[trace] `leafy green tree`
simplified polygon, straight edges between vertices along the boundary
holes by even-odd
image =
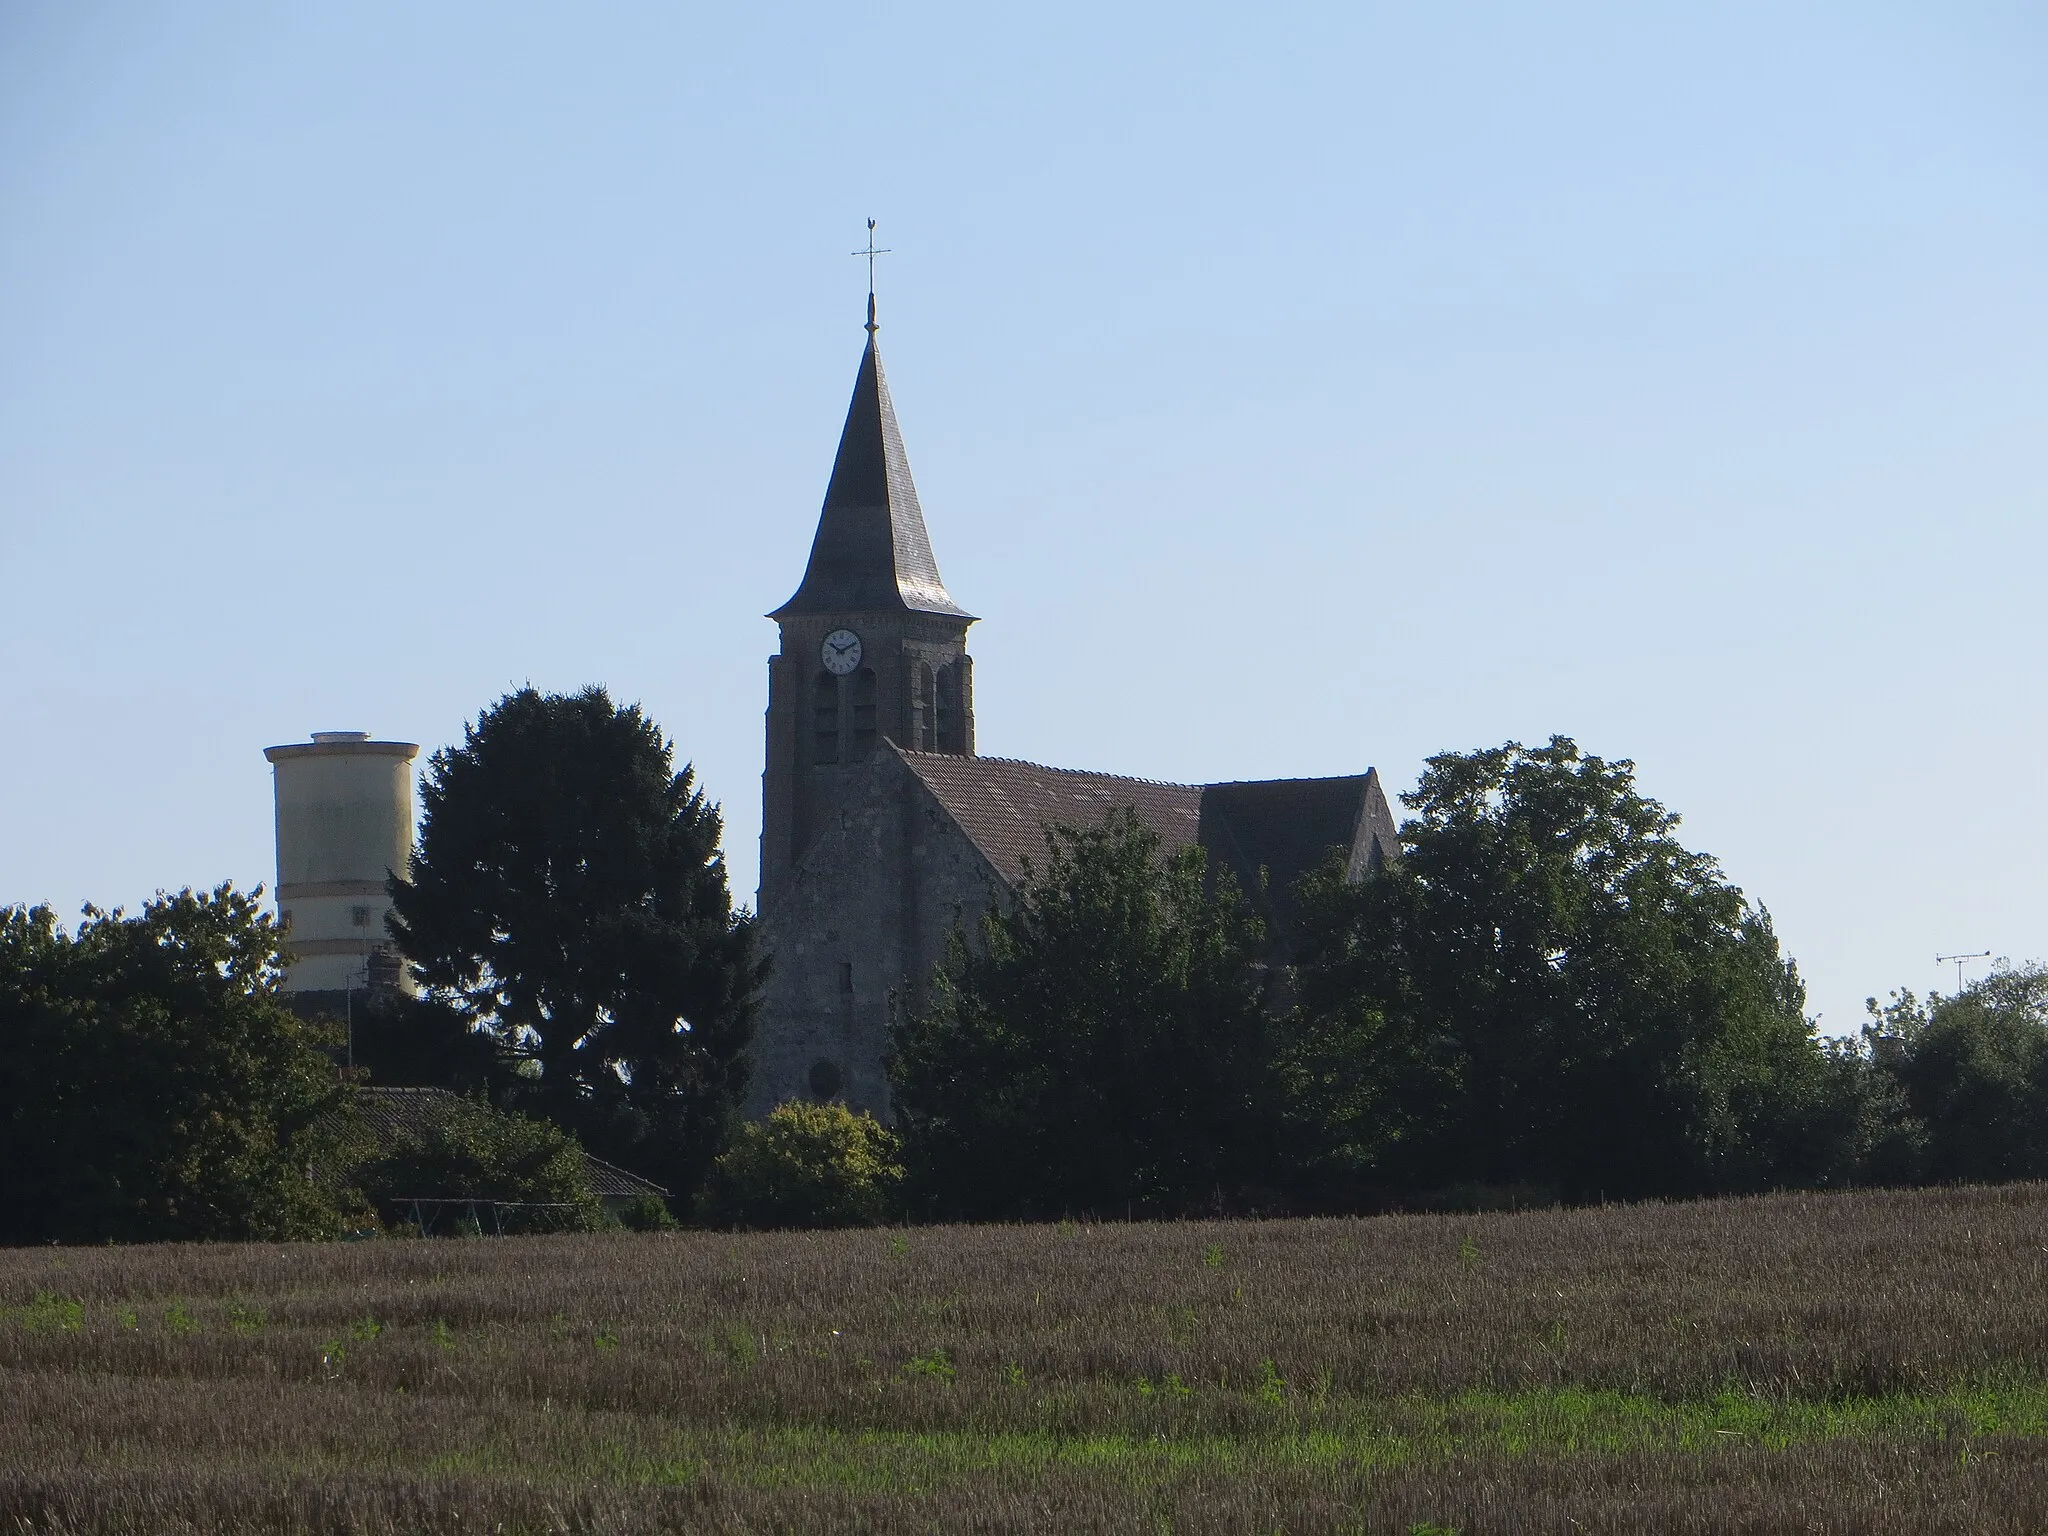
[[[1298,893],[1297,926],[1305,962],[1297,974],[1297,1005],[1276,1031],[1279,1151],[1284,1180],[1299,1203],[1341,1209],[1384,1198],[1404,1167],[1412,1167],[1456,1092],[1455,1071],[1446,1051],[1390,1022],[1377,999],[1357,983],[1357,960],[1343,954],[1354,901],[1335,865],[1306,876]]]
[[[1863,1039],[1824,1039],[1819,1042],[1823,1066],[1797,1122],[1796,1148],[1782,1162],[1795,1176],[1782,1182],[1805,1182],[1817,1185],[1911,1185],[1924,1180],[1927,1148],[1926,1125],[1914,1113],[1901,1083],[1877,1061],[1867,1036]],[[1809,1170],[1805,1180],[1795,1178],[1800,1169]]]
[[[1924,1132],[1923,1177],[1936,1182],[1987,1182],[2048,1177],[2048,966],[2002,967],[1950,999],[1935,995],[1923,1007],[1911,992],[1896,993],[1887,1007],[1869,1002],[1872,1021],[1864,1030],[1877,1066],[1900,1088]]]
[[[0,1205],[0,1241],[309,1238],[333,1234],[338,1214],[307,1173],[322,1144],[315,1124],[341,1091],[322,1037],[278,1001],[282,934],[252,896],[224,884],[209,893],[158,896],[135,917],[89,908],[74,934],[65,932],[47,907],[0,910]]]
[[[1206,888],[1204,854],[1196,847],[1162,858],[1160,840],[1129,811],[1118,811],[1100,828],[1050,830],[1045,871],[1028,868],[1011,904],[986,914],[975,945],[957,934],[928,1006],[893,1025],[895,1103],[915,1195],[933,1214],[975,1217],[1182,1211],[1259,1186],[1269,1173],[1274,1102],[1270,1037],[1263,999],[1263,933],[1227,877]]]
[[[687,1200],[720,1148],[724,1126],[744,1087],[744,1061],[764,972],[750,915],[733,910],[720,846],[721,816],[695,787],[689,766],[675,772],[671,745],[636,706],[618,707],[601,688],[548,696],[529,687],[503,698],[466,731],[464,745],[435,753],[424,782],[422,831],[409,879],[393,877],[391,932],[426,987],[490,1033],[532,1076],[514,1100],[570,1130],[601,1156],[637,1170]]]
[[[1691,1192],[1846,1176],[1840,1133],[1816,1134],[1812,1119],[1841,1087],[1803,1014],[1804,994],[1795,967],[1781,955],[1768,915],[1673,835],[1678,817],[1636,791],[1632,763],[1583,755],[1567,737],[1435,757],[1405,803],[1416,815],[1403,826],[1404,857],[1357,885],[1324,874],[1305,888],[1298,1013],[1286,1056],[1299,1155],[1311,1172],[1400,1188],[1463,1184],[1542,1184],[1569,1198]]]
[[[867,1113],[856,1113],[839,1103],[816,1104],[791,1101],[778,1106],[763,1120],[740,1127],[727,1151],[717,1161],[703,1204],[703,1216],[716,1224],[755,1227],[833,1227],[878,1224],[900,1214],[904,1170],[898,1161],[899,1139]]]

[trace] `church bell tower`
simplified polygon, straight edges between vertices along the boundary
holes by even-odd
[[[975,620],[948,595],[933,555],[877,346],[874,296],[869,293],[867,339],[803,580],[792,597],[769,615],[780,625],[781,647],[770,660],[759,911],[770,916],[794,868],[833,819],[885,739],[911,751],[974,755],[971,659],[966,652],[966,631]]]

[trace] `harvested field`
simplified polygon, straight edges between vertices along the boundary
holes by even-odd
[[[823,1234],[600,1236],[279,1247],[181,1246],[0,1251],[0,1526],[40,1530],[894,1530],[2035,1531],[2048,1522],[2048,1186],[1870,1193],[1515,1214],[1167,1225],[932,1228]]]

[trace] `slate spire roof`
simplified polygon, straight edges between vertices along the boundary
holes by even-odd
[[[797,592],[769,617],[811,614],[912,611],[972,618],[946,592],[931,548],[877,346],[871,296],[868,335],[805,574]]]

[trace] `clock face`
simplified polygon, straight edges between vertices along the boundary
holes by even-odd
[[[821,649],[821,663],[827,671],[837,676],[847,676],[861,664],[863,651],[860,637],[849,629],[840,628],[825,636]]]

